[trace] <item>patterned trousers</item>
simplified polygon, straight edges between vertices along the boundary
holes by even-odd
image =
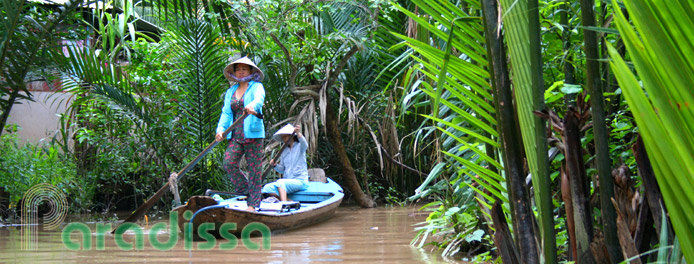
[[[224,168],[231,181],[231,191],[239,193],[248,193],[247,205],[255,208],[259,207],[261,199],[262,176],[261,173],[262,151],[262,145],[263,139],[248,139],[238,140],[234,139],[230,140],[229,145],[225,153],[224,162]],[[242,174],[239,168],[239,163],[241,158],[244,153],[249,172],[248,179]]]

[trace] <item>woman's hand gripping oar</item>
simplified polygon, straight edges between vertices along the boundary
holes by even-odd
[[[289,140],[293,140],[294,136],[296,136],[296,132],[294,132],[291,137],[287,140],[281,148],[280,150],[274,157],[274,158],[270,160],[273,161],[277,162],[277,160],[280,156],[281,154],[287,146],[289,142]],[[306,112],[307,108],[304,108],[295,119],[295,124],[299,124],[301,121],[303,117]],[[264,172],[261,179],[265,179],[268,174],[270,171],[274,166],[275,165],[269,164],[272,165],[268,167]]]
[[[293,133],[290,138],[286,141],[285,141],[283,145],[280,149],[280,151],[276,153],[274,157],[269,163],[270,166],[266,169],[262,175],[262,179],[265,179],[266,177],[276,164],[277,160],[285,149],[291,140],[293,140],[294,136],[296,136],[296,133]],[[272,164],[274,160],[275,164]]]
[[[166,192],[169,188],[171,180],[163,186],[152,196],[143,204],[134,211],[129,217],[124,220],[124,222],[135,222],[145,214]],[[177,180],[179,181],[185,176],[187,172],[195,166],[197,162],[198,162],[216,146],[220,141],[215,140],[209,144],[207,148],[200,153],[196,158],[185,166],[182,170],[177,173]],[[244,120],[249,114],[246,110],[241,117],[236,120],[223,132],[222,137],[224,138],[235,128],[242,124]],[[255,114],[256,117],[263,119],[263,114]],[[118,226],[117,225],[111,233],[114,233]]]

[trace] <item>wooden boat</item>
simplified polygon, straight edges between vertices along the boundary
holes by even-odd
[[[287,195],[292,202],[280,202],[272,203],[262,202],[257,212],[244,211],[247,206],[245,195],[240,195],[224,200],[216,200],[209,196],[192,196],[185,205],[174,208],[173,211],[178,212],[178,220],[179,230],[184,231],[184,224],[191,222],[184,218],[184,212],[189,211],[194,213],[192,220],[193,235],[197,237],[197,231],[199,226],[204,223],[214,223],[215,229],[208,232],[216,237],[220,238],[219,229],[223,223],[236,223],[236,229],[227,231],[238,236],[248,224],[256,222],[266,225],[272,233],[314,224],[328,219],[332,216],[344,197],[343,189],[331,179],[323,177],[324,181],[317,181],[312,174],[308,190]],[[190,212],[186,218],[190,219]]]

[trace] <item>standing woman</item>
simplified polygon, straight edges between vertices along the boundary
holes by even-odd
[[[254,211],[259,206],[261,199],[261,185],[262,181],[261,168],[263,141],[265,134],[264,126],[262,120],[253,115],[248,115],[243,123],[243,128],[239,127],[233,130],[227,137],[230,141],[224,157],[224,168],[231,181],[232,192],[243,193],[248,193],[247,206],[247,211]],[[245,111],[251,114],[262,113],[265,95],[264,87],[261,82],[264,76],[261,70],[247,57],[242,57],[226,66],[223,72],[226,78],[237,83],[226,91],[224,102],[215,137],[216,141],[223,141],[222,134],[234,120],[241,117]],[[239,171],[239,162],[243,154],[245,156],[249,172],[248,179]]]

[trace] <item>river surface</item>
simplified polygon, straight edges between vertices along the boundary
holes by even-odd
[[[220,244],[227,241],[220,239],[212,250],[200,250],[196,248],[206,241],[192,243],[193,250],[189,250],[183,238],[179,235],[178,242],[165,251],[149,242],[148,234],[154,224],[161,222],[169,223],[163,220],[140,222],[144,229],[143,250],[125,250],[116,243],[116,237],[107,232],[104,236],[102,248],[98,250],[96,224],[87,222],[86,226],[91,231],[92,239],[91,250],[69,250],[63,240],[61,230],[46,231],[40,229],[28,235],[21,231],[22,227],[0,227],[0,263],[204,263],[316,263],[333,262],[356,263],[380,262],[397,263],[456,263],[450,259],[443,259],[438,253],[408,245],[414,236],[413,225],[424,220],[427,215],[413,207],[405,207],[364,209],[349,207],[340,207],[331,219],[322,223],[278,234],[273,234],[270,238],[270,249],[253,250],[246,247],[240,238],[236,247],[232,249],[220,249]],[[166,241],[170,234],[167,229],[157,232],[158,241]],[[131,244],[136,237],[133,232],[126,232],[123,240]],[[71,242],[82,243],[81,237],[78,232],[71,232]],[[263,237],[254,237],[250,239],[256,245],[260,245]]]

